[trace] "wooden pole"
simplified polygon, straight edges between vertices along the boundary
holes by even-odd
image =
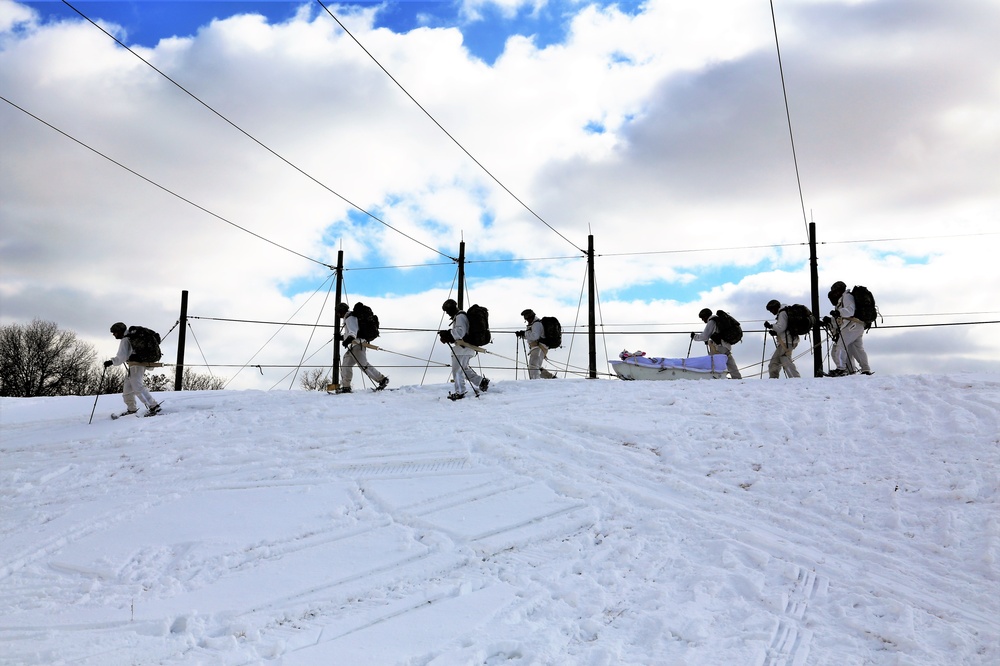
[[[816,230],[815,222],[809,222],[810,264],[811,292],[811,306],[814,317],[812,336],[814,368],[814,377],[823,377],[824,369],[820,329],[820,320],[818,274],[818,268]]]
[[[341,329],[339,320],[336,321],[333,350],[333,359],[331,381],[327,388],[327,392],[334,392],[339,389],[340,369]],[[339,250],[336,268],[335,305],[335,314],[342,301],[343,275],[343,250]]]
[[[594,247],[594,238],[592,234],[588,236],[588,249],[587,253],[588,269],[588,343],[589,365],[589,379],[597,379],[596,346],[596,301]]]
[[[465,274],[464,268],[465,260],[465,243],[464,240],[460,242],[460,249],[458,263],[458,283],[457,304],[459,310],[464,310],[464,296]]]
[[[181,305],[179,321],[179,332],[175,373],[174,391],[181,391],[183,384],[183,377],[187,322],[188,290],[183,290],[181,296]]]

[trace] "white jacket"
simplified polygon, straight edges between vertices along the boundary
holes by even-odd
[[[348,312],[345,316],[341,332],[341,338],[353,337],[357,340],[359,340],[358,335],[359,325],[357,317],[352,312]]]
[[[459,311],[452,321],[450,330],[456,342],[463,340],[468,333],[470,327],[468,317],[464,311]],[[461,345],[455,344],[453,346],[454,354],[462,356],[472,356],[477,353],[475,350]]]
[[[131,342],[127,336],[121,339],[117,353],[111,360],[113,365],[121,365],[129,359],[133,352]]]
[[[544,346],[539,341],[544,335],[544,328],[540,319],[535,318],[530,325],[526,326],[524,338],[529,344],[531,346]]]
[[[788,315],[785,304],[781,304],[781,308],[779,311],[772,329],[776,336],[780,336],[782,340],[788,348],[794,348],[799,343],[799,337],[788,331]]]

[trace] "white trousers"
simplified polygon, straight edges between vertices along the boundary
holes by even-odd
[[[353,370],[356,365],[370,378],[377,384],[382,381],[384,375],[373,366],[370,365],[367,359],[367,350],[364,344],[360,344],[356,342],[347,348],[343,356],[341,368],[341,387],[350,387],[353,377]]]
[[[832,358],[838,369],[845,370],[853,357],[859,367],[852,367],[852,371],[871,372],[866,351],[863,345],[864,325],[855,321],[841,321],[840,335],[832,351]]]
[[[467,390],[467,382],[473,382],[477,390],[481,383],[483,378],[470,367],[470,362],[475,353],[472,351],[466,352],[463,347],[452,346],[452,370],[455,387],[455,393],[460,394],[464,394]]]
[[[149,391],[145,386],[143,380],[146,369],[143,365],[133,363],[127,365],[127,373],[124,382],[123,399],[127,407],[131,411],[137,410],[136,401],[137,396],[147,408],[154,406],[157,404]]]

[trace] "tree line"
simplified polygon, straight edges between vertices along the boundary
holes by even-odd
[[[35,319],[29,324],[11,324],[0,327],[0,397],[29,397],[109,394],[122,393],[125,376],[124,369],[120,366],[105,370],[93,345],[77,338],[74,332],[60,329],[56,323]],[[225,384],[225,379],[193,372],[188,368],[183,373],[181,390],[220,390]],[[150,391],[163,391],[172,389],[173,380],[165,374],[146,374],[145,382]]]

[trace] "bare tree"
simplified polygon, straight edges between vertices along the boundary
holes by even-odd
[[[189,368],[185,368],[182,377],[181,389],[185,391],[210,390],[221,390],[226,384],[225,378],[196,373]],[[152,374],[145,377],[146,386],[153,392],[173,390],[175,377],[164,374]]]
[[[303,390],[314,391],[326,390],[330,382],[329,377],[326,373],[326,369],[319,368],[315,368],[305,372],[300,379],[300,385]]]
[[[11,324],[0,328],[0,396],[23,397],[69,395],[84,395],[90,386],[91,370],[96,354],[93,346],[76,338],[76,334],[70,331],[60,331],[56,323],[36,319],[29,325]]]
[[[86,392],[85,395],[110,394],[122,393],[124,389],[125,372],[123,366],[119,366],[105,369],[102,364],[98,363],[90,369]]]

